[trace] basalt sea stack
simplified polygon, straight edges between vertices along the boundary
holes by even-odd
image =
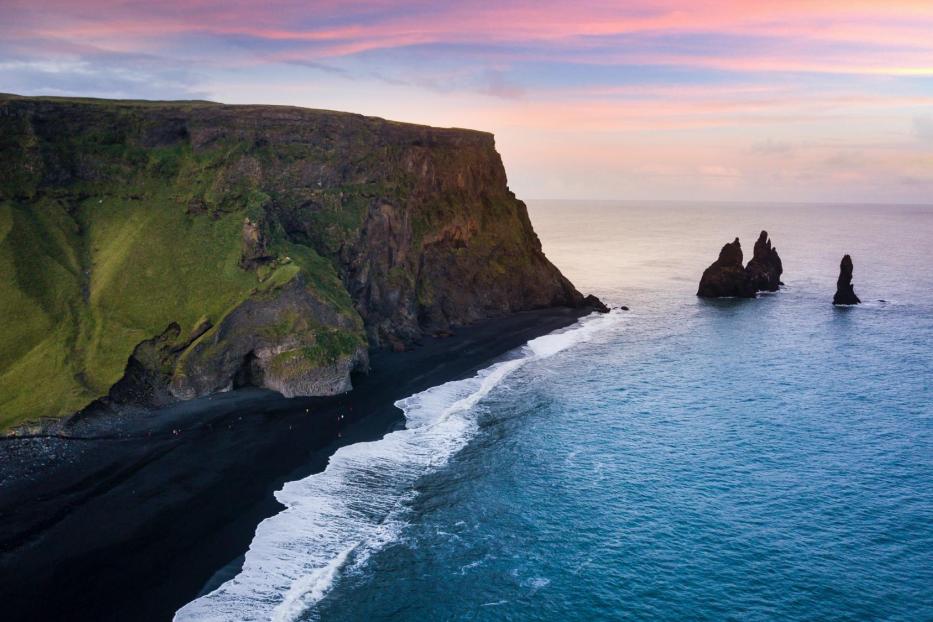
[[[766,231],[761,232],[755,244],[753,257],[748,263],[745,269],[754,291],[763,291],[776,292],[783,283],[779,280],[783,271],[782,263],[777,251],[776,247],[772,247],[771,241]]]
[[[842,259],[840,265],[840,273],[837,282],[837,290],[832,301],[834,305],[851,305],[860,304],[860,300],[855,293],[852,283],[853,267],[853,263],[850,256],[847,253]]]
[[[754,247],[753,257],[743,269],[743,257],[739,237],[723,247],[717,260],[703,272],[697,293],[698,296],[711,298],[728,297],[754,298],[759,291],[777,291],[782,284],[780,278],[783,271],[781,260],[771,242],[766,231],[762,231]]]
[[[404,348],[426,334],[510,312],[553,306],[604,308],[598,300],[584,298],[544,255],[525,208],[510,190],[491,133],[397,123],[352,114],[277,106],[229,106],[207,102],[140,102],[0,96],[0,268],[5,276],[0,282],[0,430],[39,418],[71,414],[102,398],[114,404],[155,406],[248,384],[271,388],[287,395],[327,395],[350,389],[350,372],[365,369],[370,347]]]
[[[697,294],[701,297],[755,297],[755,292],[743,267],[743,254],[738,236],[734,241],[723,246],[717,260],[706,269],[702,276]]]

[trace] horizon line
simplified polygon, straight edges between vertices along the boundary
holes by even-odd
[[[597,203],[662,203],[717,204],[789,206],[811,206],[816,205],[862,207],[916,207],[933,208],[933,203],[915,203],[893,202],[888,203],[874,202],[815,201],[771,201],[728,199],[721,200],[711,199],[627,199],[551,198],[542,198],[519,198],[526,203],[531,201],[540,202],[572,202],[570,201]]]

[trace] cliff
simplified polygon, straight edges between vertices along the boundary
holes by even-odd
[[[351,371],[365,369],[370,347],[404,348],[423,335],[509,312],[551,306],[584,307],[583,297],[545,257],[522,202],[508,189],[505,172],[490,133],[403,124],[345,113],[275,106],[230,106],[206,102],[151,102],[34,98],[0,95],[0,265],[5,275],[0,284],[0,428],[43,417],[68,415],[96,401],[151,406],[213,393],[243,384],[269,387],[288,395],[326,395],[348,390]]]

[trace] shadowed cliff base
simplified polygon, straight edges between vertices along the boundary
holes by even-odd
[[[258,521],[282,509],[270,494],[284,483],[323,469],[330,454],[340,445],[374,439],[403,423],[396,400],[438,384],[470,375],[497,357],[535,337],[571,324],[584,313],[577,309],[559,308],[514,314],[463,328],[446,338],[425,338],[423,345],[405,353],[374,352],[371,375],[355,377],[356,391],[336,397],[286,399],[266,391],[251,389],[179,404],[155,413],[122,418],[116,434],[100,438],[94,434],[113,429],[109,422],[86,423],[81,430],[86,441],[50,438],[0,440],[0,462],[18,466],[0,479],[0,576],[5,620],[67,619],[72,620],[169,620],[176,609],[195,597],[213,573],[245,552]]]

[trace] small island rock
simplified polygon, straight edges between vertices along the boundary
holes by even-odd
[[[841,259],[840,272],[837,282],[837,290],[832,301],[834,305],[851,305],[860,304],[860,300],[855,293],[852,283],[853,263],[850,256],[847,254]]]

